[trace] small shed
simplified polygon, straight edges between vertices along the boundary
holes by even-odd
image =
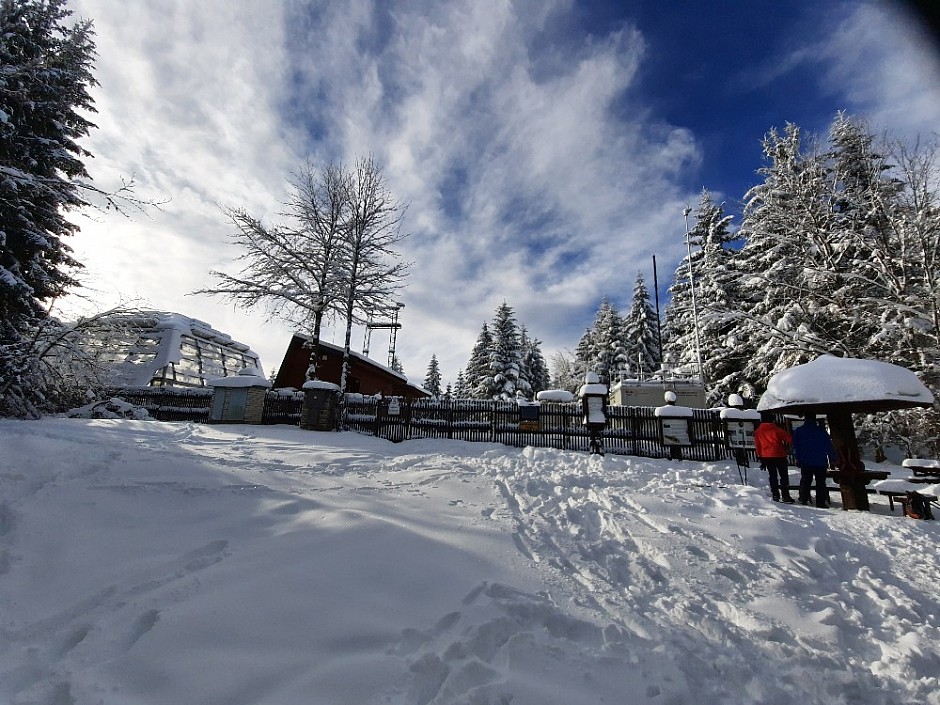
[[[237,423],[262,424],[263,418],[265,395],[271,385],[261,370],[255,367],[246,367],[239,371],[238,375],[208,380],[207,385],[214,388],[213,399],[209,420],[212,423]]]

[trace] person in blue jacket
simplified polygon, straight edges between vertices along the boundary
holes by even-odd
[[[798,499],[801,504],[806,505],[810,500],[810,490],[815,480],[815,505],[820,508],[829,508],[829,497],[827,485],[827,471],[830,465],[834,466],[836,459],[833,443],[828,433],[818,423],[814,414],[808,412],[804,417],[804,424],[793,430],[792,434],[794,455],[801,474],[800,478]]]

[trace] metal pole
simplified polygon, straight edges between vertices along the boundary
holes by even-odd
[[[658,354],[660,366],[662,366],[663,358],[662,336],[661,329],[661,325],[660,308],[658,286],[658,277],[656,261],[656,256],[652,256],[654,284],[655,299],[657,322],[657,332]]]
[[[683,213],[685,220],[686,230],[685,234],[688,251],[688,263],[693,319],[694,336],[696,351],[699,376],[701,383],[705,383],[700,343],[698,317],[693,270],[692,265],[692,253],[688,217],[691,211],[691,207],[685,206]]]

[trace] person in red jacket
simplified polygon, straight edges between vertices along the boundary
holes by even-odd
[[[772,497],[774,501],[781,501],[785,503],[794,503],[794,499],[790,496],[788,457],[792,443],[791,435],[787,430],[774,422],[772,413],[763,412],[761,421],[754,433],[755,450],[757,457],[761,462],[762,467],[768,471]]]

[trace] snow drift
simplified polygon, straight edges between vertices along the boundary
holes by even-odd
[[[904,519],[877,496],[870,513],[819,510],[770,503],[762,474],[751,470],[752,487],[739,484],[734,466],[435,441],[396,444],[348,433],[314,433],[291,427],[208,426],[127,420],[46,419],[38,422],[0,421],[0,702],[16,705],[214,705],[458,705],[698,704],[737,703],[865,704],[940,703],[940,646],[937,639],[938,523]]]

